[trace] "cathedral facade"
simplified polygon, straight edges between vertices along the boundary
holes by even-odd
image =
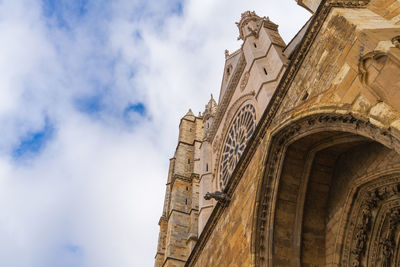
[[[218,102],[211,97],[203,112],[196,117],[191,110],[181,119],[177,148],[170,162],[163,212],[159,221],[160,231],[154,266],[386,266],[400,266],[400,0],[297,0],[298,4],[310,11],[313,16],[287,45],[278,33],[278,25],[254,12],[244,12],[237,24],[242,42],[240,49],[232,53],[227,52]]]

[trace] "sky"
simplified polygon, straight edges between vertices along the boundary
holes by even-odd
[[[283,39],[288,43],[310,16],[308,12],[297,5],[294,0],[152,0],[0,0],[0,250],[0,266],[15,267],[114,267],[153,266],[159,229],[158,220],[161,215],[169,162],[177,143],[179,119],[191,108],[197,114],[203,110],[212,93],[218,97],[223,72],[225,48],[232,52],[239,48],[237,23],[242,12],[250,10],[277,23]]]

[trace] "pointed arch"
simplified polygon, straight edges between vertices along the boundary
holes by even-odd
[[[366,119],[347,114],[324,113],[311,115],[293,121],[284,125],[271,133],[269,145],[267,151],[265,171],[258,186],[254,211],[252,242],[252,250],[255,266],[302,266],[307,263],[317,266],[337,266],[356,261],[356,254],[351,253],[344,258],[345,250],[354,251],[356,233],[341,229],[348,229],[347,218],[350,211],[362,215],[359,210],[352,210],[355,204],[351,201],[363,185],[373,182],[380,184],[387,180],[387,176],[398,177],[400,190],[400,141],[388,131],[372,124]],[[337,165],[347,161],[342,157],[359,157],[356,151],[368,151],[376,149],[377,153],[368,153],[384,157],[393,165],[391,170],[369,170],[366,165],[359,178],[354,174],[351,181],[339,172],[343,167]],[[361,251],[360,257],[362,261],[371,260],[366,252],[371,247],[369,242]],[[335,214],[339,200],[343,202],[345,207]],[[332,231],[332,224],[341,226]],[[344,184],[344,189],[339,187],[338,181]],[[346,235],[351,237],[349,242],[345,240]],[[349,243],[351,248],[344,246],[345,242]],[[398,255],[399,251],[393,251],[392,255]],[[386,230],[375,235],[383,235]],[[365,166],[358,164],[361,170]],[[387,223],[387,219],[380,219]]]

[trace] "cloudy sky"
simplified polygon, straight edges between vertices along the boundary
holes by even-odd
[[[253,10],[277,23],[284,40],[288,42],[309,17],[309,13],[296,5],[295,0],[112,0],[0,0],[0,267],[125,267],[153,265],[158,233],[158,219],[161,214],[169,159],[173,154],[176,145],[179,120],[191,107],[195,113],[202,111],[212,92],[217,97],[223,71],[225,48],[234,51],[240,47],[236,25],[242,11]]]

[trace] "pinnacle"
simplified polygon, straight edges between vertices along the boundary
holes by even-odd
[[[190,116],[194,116],[194,115],[191,109],[189,109],[189,110],[184,117]]]
[[[247,11],[243,13],[242,12],[240,21],[235,23],[238,27],[239,31],[239,35],[238,40],[244,40],[245,37],[251,34],[257,36],[257,33],[258,29],[264,25],[264,27],[276,31],[278,27],[278,25],[272,22],[269,18],[270,17],[261,17],[256,14],[255,11]]]
[[[211,104],[209,103],[213,104],[217,104],[216,103],[213,97],[213,94],[211,94],[211,97],[208,103]]]

